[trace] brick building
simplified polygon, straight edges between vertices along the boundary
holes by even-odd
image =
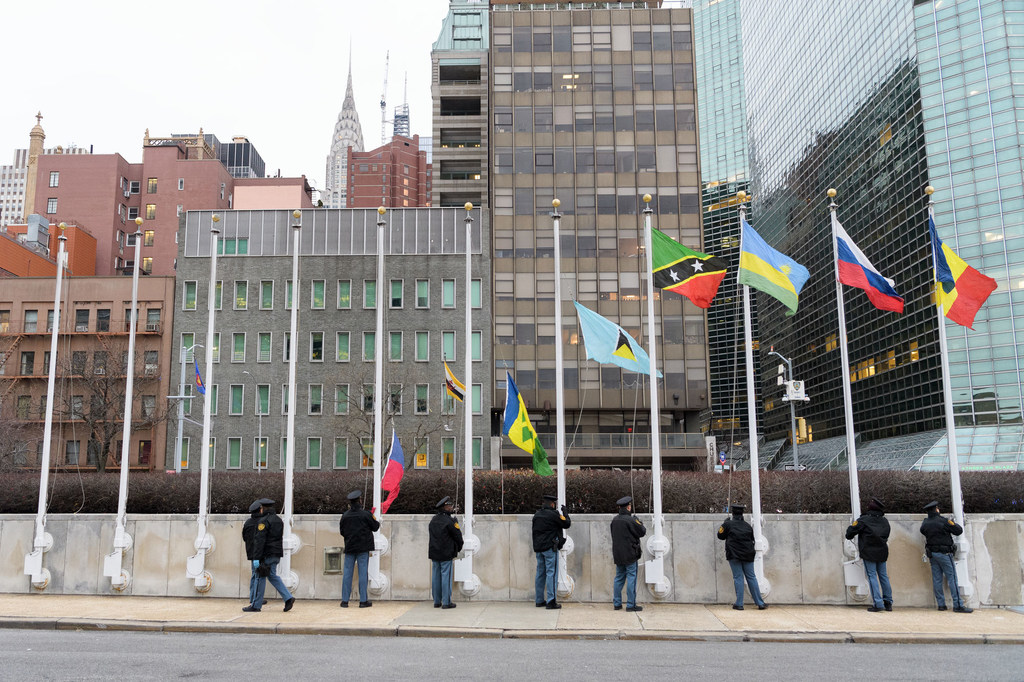
[[[347,206],[353,208],[368,208],[381,206],[400,208],[431,206],[431,166],[427,161],[427,153],[419,148],[419,136],[415,135],[411,138],[395,135],[389,143],[371,151],[361,152],[348,148],[348,181]]]
[[[58,251],[58,241],[61,231],[58,225],[49,224],[41,215],[30,215],[28,224],[19,224],[0,227],[0,260],[0,277],[53,277],[56,273],[56,258]],[[96,239],[87,231],[74,223],[65,224],[64,235],[66,239],[65,248],[67,255],[67,273],[79,276],[90,276],[95,274]]]

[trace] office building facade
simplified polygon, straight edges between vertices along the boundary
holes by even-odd
[[[426,158],[426,153],[419,148],[419,136],[405,137],[396,134],[389,143],[371,151],[357,152],[349,148],[348,170],[349,188],[347,193],[349,208],[364,208],[381,206],[403,208],[431,206],[432,169]]]

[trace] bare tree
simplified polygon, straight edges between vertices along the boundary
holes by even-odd
[[[7,471],[20,470],[26,465],[29,446],[29,442],[39,437],[25,420],[17,419],[12,408],[5,405],[0,412],[0,471]]]

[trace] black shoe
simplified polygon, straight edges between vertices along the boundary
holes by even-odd
[[[536,602],[535,605],[536,607],[541,608],[546,607],[548,603],[544,602]]]
[[[623,608],[621,604],[619,605],[613,605],[613,609],[617,611],[617,610],[621,610]]]
[[[285,601],[284,606],[284,612],[287,612],[291,610],[296,598],[292,597]]]
[[[737,610],[744,610],[744,607],[741,605],[735,605],[735,603],[732,607],[732,609]]]
[[[868,613],[869,612],[881,612],[885,609],[879,607],[873,606],[867,608]]]
[[[643,607],[638,605],[631,607],[627,607],[626,610],[628,612],[638,612],[643,611]]]
[[[884,610],[888,612],[890,612],[893,610],[892,606],[892,602],[884,602]]]
[[[243,612],[259,612],[262,610],[259,608],[255,607],[251,605],[244,607],[242,609]]]
[[[433,606],[435,608],[440,608],[441,606],[441,604],[439,603],[434,603]]]
[[[441,606],[442,609],[452,609],[456,608],[457,605],[454,603],[450,603]]]
[[[550,610],[561,609],[562,605],[557,603],[554,599],[547,603],[545,608]]]
[[[266,605],[268,602],[268,600],[264,599],[262,602],[261,606],[264,605]]]
[[[372,606],[372,602],[368,600],[369,601],[361,602],[359,604],[359,608],[367,608]]]
[[[348,608],[348,604],[349,605],[347,601],[341,601],[340,603],[340,607],[343,608]]]
[[[961,607],[956,607],[952,610],[957,613],[972,613],[973,609],[969,607],[965,606],[959,606]]]
[[[762,605],[758,605],[758,609],[761,610],[765,610],[769,607],[768,606],[767,604],[760,604]]]
[[[937,609],[939,611],[946,611],[947,609],[948,608],[944,605],[942,606],[938,606]]]

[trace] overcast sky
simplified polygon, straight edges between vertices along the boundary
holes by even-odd
[[[2,12],[5,92],[0,110],[0,163],[12,163],[14,149],[27,147],[37,111],[42,111],[47,146],[92,145],[95,153],[119,153],[130,162],[141,162],[144,130],[157,137],[203,129],[226,142],[236,135],[246,135],[265,159],[267,174],[305,175],[321,189],[333,128],[344,99],[351,42],[354,94],[367,150],[380,146],[381,120],[379,101],[384,82],[386,53],[390,51],[387,97],[388,119],[402,99],[406,73],[412,134],[431,135],[430,52],[448,8],[449,0],[248,0],[179,0],[174,2],[38,0],[6,3]]]

